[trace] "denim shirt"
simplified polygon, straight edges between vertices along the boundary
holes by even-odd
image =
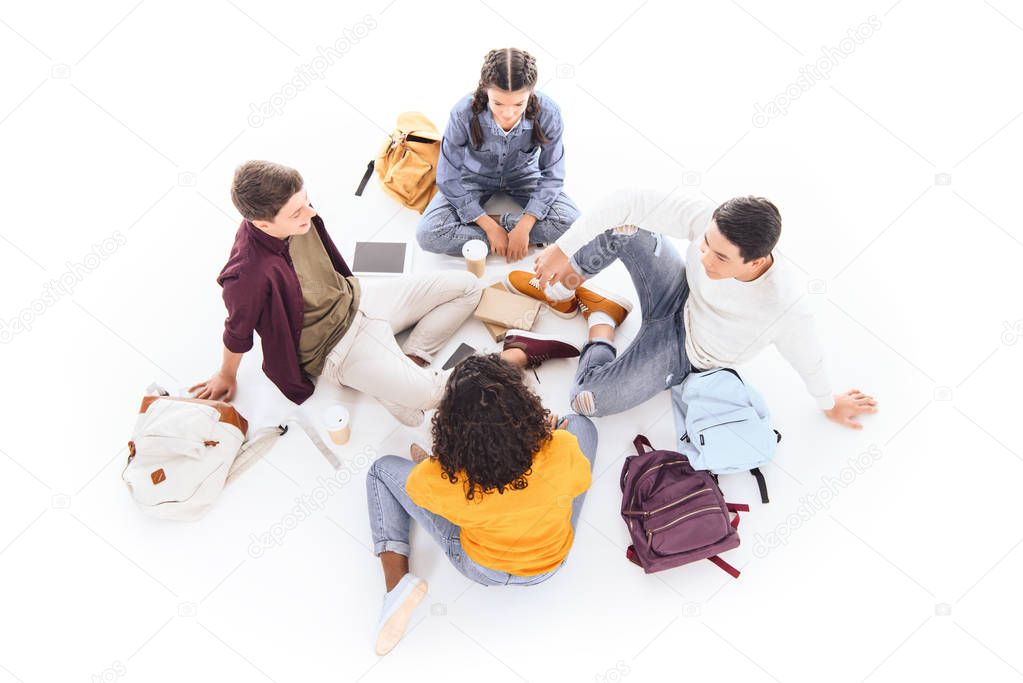
[[[443,136],[437,172],[437,184],[442,194],[457,210],[461,221],[472,223],[484,214],[481,199],[482,195],[500,191],[512,194],[529,194],[529,199],[524,211],[541,220],[545,218],[551,206],[562,191],[565,167],[562,139],[563,125],[560,109],[551,99],[536,91],[541,107],[539,119],[549,143],[537,146],[532,140],[533,122],[523,117],[514,129],[506,134],[494,120],[489,108],[478,115],[484,142],[477,151],[471,141],[472,95],[463,98],[453,109]]]

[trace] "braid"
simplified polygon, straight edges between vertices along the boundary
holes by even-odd
[[[486,56],[477,88],[473,95],[472,108],[473,116],[470,123],[471,135],[473,147],[478,150],[482,144],[483,138],[479,120],[479,114],[485,111],[488,103],[487,88],[497,82],[501,71],[501,58],[505,56],[505,51],[496,49],[488,52]]]
[[[535,57],[529,53],[524,51],[516,50],[517,54],[521,59],[521,65],[520,69],[521,75],[521,81],[524,86],[535,87],[538,77]]]
[[[535,57],[530,53],[523,51],[519,51],[522,61],[522,81],[530,86],[531,90],[524,117],[533,122],[532,142],[537,145],[545,144],[550,142],[542,128],[539,118],[541,111],[541,104],[533,91],[538,79],[538,74]]]
[[[470,122],[471,141],[475,150],[482,146],[483,137],[478,115],[485,111],[488,105],[487,88],[495,87],[508,91],[516,91],[527,87],[531,91],[524,116],[533,123],[532,140],[534,144],[545,144],[549,141],[540,123],[541,104],[533,91],[538,79],[538,75],[535,57],[528,52],[517,48],[493,49],[486,56],[477,88],[473,95],[472,108],[473,116]]]

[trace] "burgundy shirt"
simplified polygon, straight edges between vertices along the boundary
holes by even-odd
[[[310,378],[301,371],[298,361],[298,347],[303,323],[304,301],[299,281],[290,256],[288,242],[265,233],[244,219],[237,232],[229,259],[217,279],[223,290],[223,298],[228,312],[223,337],[224,346],[233,353],[245,353],[253,347],[253,331],[260,335],[263,354],[263,371],[288,399],[300,405],[313,393],[314,386]],[[321,218],[316,216],[311,220],[335,269],[345,278],[353,274],[330,237]]]

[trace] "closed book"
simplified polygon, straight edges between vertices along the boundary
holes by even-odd
[[[476,318],[486,323],[491,323],[507,328],[530,330],[534,324],[540,308],[540,302],[535,300],[493,287],[484,288],[480,302],[474,314]]]
[[[504,340],[508,328],[494,323],[483,322],[483,324],[495,342],[500,342]],[[507,291],[506,287],[500,282],[496,282],[488,286],[502,291]]]

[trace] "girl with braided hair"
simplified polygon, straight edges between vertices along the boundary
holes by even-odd
[[[376,647],[377,654],[386,654],[398,643],[416,607],[427,593],[426,581],[409,572],[410,524],[413,519],[440,544],[447,557],[461,574],[482,585],[536,585],[556,574],[568,555],[596,453],[597,431],[590,419],[572,414],[561,420],[543,407],[539,398],[524,384],[522,369],[496,354],[469,356],[453,369],[432,422],[433,457],[420,450],[421,462],[390,455],[377,458],[367,474],[367,493],[374,550],[381,560],[386,588]]]
[[[562,139],[563,124],[559,107],[546,95],[536,92],[537,72],[535,57],[522,49],[509,48],[492,50],[486,56],[476,90],[459,101],[453,109],[442,139],[437,175],[438,192],[427,207],[417,229],[417,239],[423,250],[459,256],[464,243],[475,238],[487,242],[492,253],[506,257],[508,263],[525,257],[530,244],[550,244],[560,237],[578,217],[579,209],[562,191],[565,167]],[[489,216],[482,207],[497,192],[506,194],[524,209],[517,212]]]

